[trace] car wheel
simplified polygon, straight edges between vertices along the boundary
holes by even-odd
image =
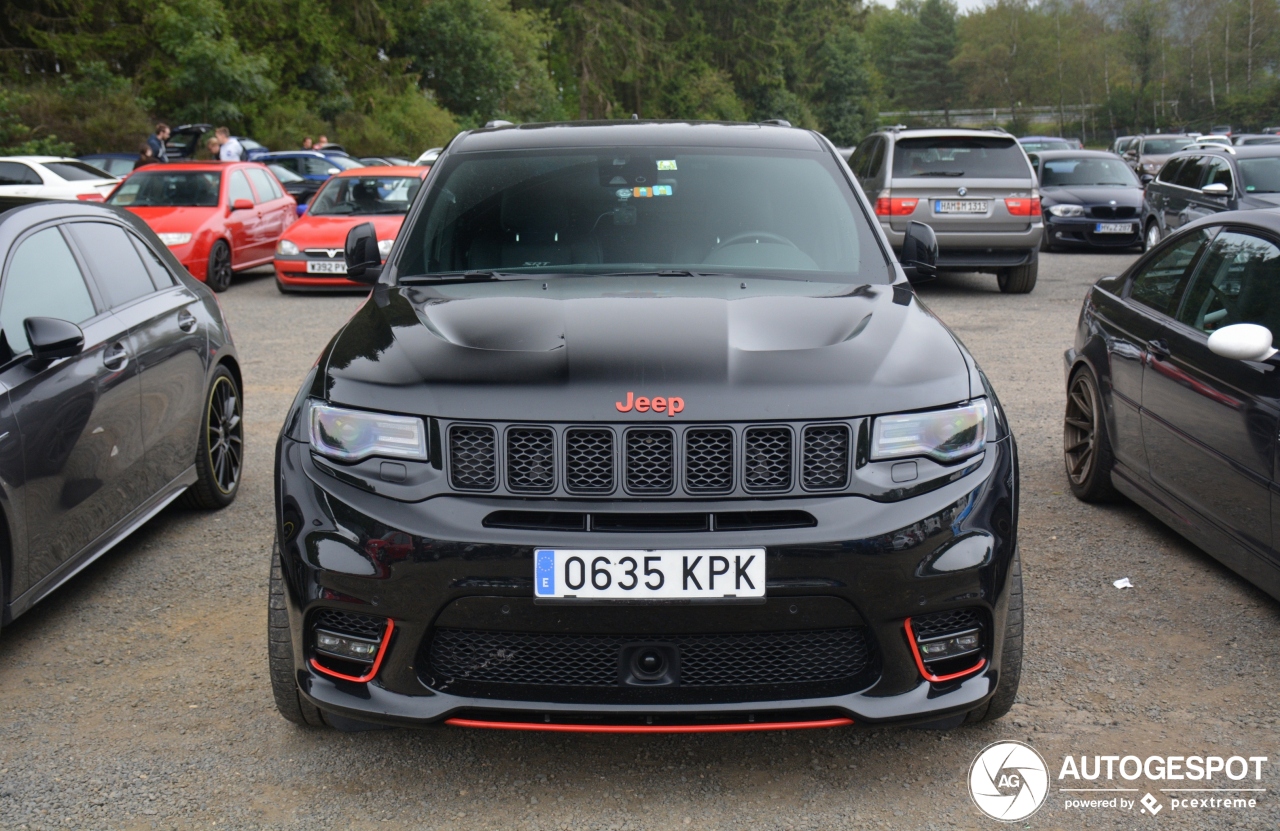
[[[1147,226],[1144,239],[1144,251],[1150,251],[1161,242],[1162,236],[1158,223],[1152,220]]]
[[[1068,385],[1066,410],[1064,418],[1064,461],[1071,489],[1076,497],[1087,502],[1107,501],[1116,495],[1110,477],[1114,462],[1097,382],[1091,370],[1082,366],[1072,375]]]
[[[325,726],[325,721],[319,709],[301,697],[294,673],[292,643],[282,570],[280,549],[278,539],[273,545],[269,583],[268,632],[268,652],[269,672],[274,699],[278,710],[285,719],[302,726],[318,727]]]
[[[230,285],[232,278],[231,250],[225,241],[220,240],[215,242],[210,252],[206,277],[206,283],[214,292],[224,292]]]
[[[998,287],[1002,293],[1019,294],[1030,293],[1035,287],[1038,274],[1038,252],[1032,250],[1030,260],[1021,266],[1001,270],[997,275]]]
[[[219,366],[215,371],[207,393],[202,415],[196,462],[197,480],[187,491],[184,500],[189,507],[212,510],[221,509],[231,504],[237,494],[243,463],[243,434],[242,397],[236,379],[225,366]]]
[[[980,723],[994,721],[1006,715],[1015,703],[1020,681],[1023,647],[1023,590],[1019,552],[1015,551],[1011,572],[1002,654],[998,680],[994,694],[984,705],[968,713],[965,723]]]

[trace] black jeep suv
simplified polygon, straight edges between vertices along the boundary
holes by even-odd
[[[1014,701],[1021,659],[1021,582],[1016,538],[1018,481],[1015,444],[994,392],[964,347],[917,299],[849,169],[820,134],[774,125],[625,122],[494,127],[459,135],[440,157],[383,267],[371,225],[354,228],[347,241],[348,276],[375,284],[368,300],[325,348],[287,416],[277,448],[277,535],[270,595],[271,675],[280,712],[298,724],[450,724],[544,730],[660,731],[749,730],[894,721],[951,725],[1001,717]],[[906,234],[904,262],[927,271],[937,258],[933,233],[918,223]]]

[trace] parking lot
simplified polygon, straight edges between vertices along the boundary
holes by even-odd
[[[242,491],[233,507],[213,515],[171,508],[0,635],[0,828],[252,828],[613,829],[994,828],[971,804],[964,782],[974,754],[997,738],[1023,739],[1042,753],[1054,778],[1063,755],[1244,755],[1280,760],[1276,674],[1280,665],[1280,606],[1131,504],[1097,507],[1076,502],[1067,489],[1061,463],[1062,352],[1070,343],[1084,290],[1097,277],[1122,271],[1134,255],[1043,254],[1038,285],[1031,295],[1001,295],[990,275],[948,276],[920,287],[920,297],[957,332],[984,367],[1012,418],[1022,462],[1021,543],[1027,604],[1027,649],[1019,704],[996,724],[947,732],[868,728],[715,736],[560,736],[456,729],[345,733],[300,730],[277,716],[266,676],[266,595],[271,533],[271,451],[284,412],[325,341],[361,301],[357,296],[286,297],[277,293],[268,271],[241,276],[221,298],[244,362],[248,456]],[[1045,808],[1024,825],[1033,828],[1127,828],[1148,821],[1171,827],[1276,828],[1280,805],[1269,791],[1252,811],[1166,813],[1155,819],[1120,810],[1067,811],[1056,780]],[[1128,576],[1134,589],[1112,587]]]

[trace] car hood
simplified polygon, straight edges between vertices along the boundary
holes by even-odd
[[[381,240],[394,239],[404,221],[404,215],[350,216],[316,216],[309,214],[304,215],[287,230],[285,237],[303,248],[312,247],[340,248],[344,247],[347,234],[351,228],[366,222],[372,223],[375,227],[377,238]]]
[[[942,406],[971,397],[970,361],[950,331],[904,286],[869,286],[728,277],[678,278],[549,277],[541,279],[376,289],[329,346],[315,392],[341,405],[441,417],[504,420],[643,420],[646,416],[617,409],[629,394],[683,398],[682,421],[706,421],[835,418]]]
[[[1051,186],[1041,190],[1043,200],[1051,204],[1110,205],[1114,201],[1115,206],[1142,207],[1144,191],[1138,187],[1074,186]]]
[[[128,207],[127,210],[144,220],[155,233],[193,233],[221,212],[215,207]]]

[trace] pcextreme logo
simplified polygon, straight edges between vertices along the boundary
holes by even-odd
[[[1036,813],[1045,802],[1049,789],[1049,779],[1047,765],[1039,753],[1028,745],[1014,741],[1004,741],[990,744],[978,754],[971,765],[968,779],[970,795],[977,807],[991,818],[1004,822],[1016,822],[1027,818]]]

